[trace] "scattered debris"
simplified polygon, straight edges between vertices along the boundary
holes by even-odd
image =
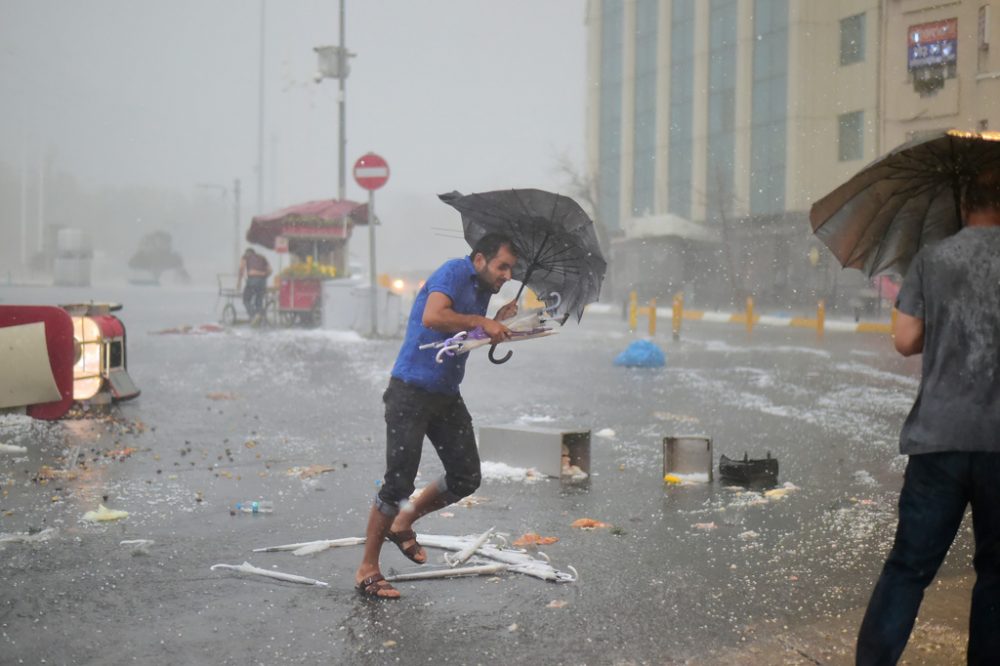
[[[384,648],[392,648],[397,646],[397,641],[393,640],[387,640],[382,643]]]
[[[296,475],[302,480],[317,476],[324,473],[335,471],[336,467],[328,465],[312,464],[314,465],[293,467],[287,470],[286,474],[291,475]]]
[[[594,436],[604,438],[613,438],[616,436],[616,432],[610,428],[604,428],[594,433]]]
[[[550,608],[557,609],[566,607],[568,604],[568,602],[564,600],[551,600],[545,607]]]
[[[438,513],[438,516],[442,518],[453,518],[455,514],[453,512],[443,511]]]
[[[576,582],[579,578],[575,569],[571,566],[566,566],[570,573],[557,570],[546,560],[538,559],[523,550],[500,547],[486,542],[476,551],[476,555],[508,565],[506,571],[523,574],[553,582]],[[257,549],[253,552],[268,552],[291,551],[295,554],[315,553],[328,547],[338,546],[359,545],[364,543],[365,539],[356,537],[323,541],[307,542]],[[418,542],[426,548],[436,548],[458,552],[466,549],[479,537],[475,535],[460,537],[417,533]]]
[[[512,546],[519,547],[523,547],[545,545],[549,545],[559,541],[559,537],[544,537],[536,533],[526,533],[513,542]]]
[[[58,532],[58,528],[50,527],[39,531],[31,532],[0,534],[0,544],[9,543],[36,543],[46,541],[54,537]]]
[[[385,580],[392,582],[435,579],[479,575],[490,575],[509,570],[509,565],[502,563],[493,563],[466,567],[423,570],[416,572],[387,576]]]
[[[602,528],[610,528],[614,526],[612,524],[588,518],[579,518],[571,524],[571,527],[581,529],[589,529],[587,530]]]
[[[673,485],[705,484],[709,482],[708,474],[703,472],[681,474],[672,472],[665,475],[663,479],[666,484]]]
[[[210,567],[211,570],[222,569],[230,570],[242,573],[252,574],[284,581],[324,587],[329,587],[328,583],[303,576],[259,568],[254,566],[247,562],[240,565],[216,564]]]
[[[456,504],[464,508],[469,508],[483,504],[488,503],[490,499],[479,495],[470,495],[458,501]]]
[[[776,486],[779,470],[778,460],[772,457],[768,450],[764,459],[750,459],[746,451],[742,460],[732,459],[722,454],[719,461],[719,471],[721,480],[725,483],[748,486]]]
[[[711,522],[696,523],[692,525],[693,528],[704,531],[709,531],[717,529],[717,524],[713,521]]]
[[[236,394],[227,392],[211,392],[205,395],[208,399],[216,401],[227,401],[236,400],[237,398]]]
[[[770,500],[775,500],[782,499],[788,495],[791,492],[798,490],[799,488],[790,482],[785,482],[782,487],[769,490],[764,492],[764,497]]]
[[[615,357],[613,364],[619,367],[635,367],[648,368],[663,367],[666,363],[665,353],[651,340],[635,340],[627,346],[625,350]]]
[[[476,553],[479,548],[489,540],[493,533],[495,528],[491,527],[477,537],[471,544],[461,551],[452,559],[447,553],[444,558],[449,567],[453,568],[467,561],[472,555]]]
[[[34,477],[34,481],[43,484],[51,480],[59,479],[68,480],[75,480],[78,476],[77,470],[62,470],[54,469],[47,465],[42,465]]]
[[[25,447],[1,443],[0,444],[0,453],[13,454],[27,454],[27,448]]]
[[[738,536],[739,538],[745,540],[751,540],[759,537],[759,533],[751,530],[742,532]]]
[[[516,482],[533,483],[546,477],[533,468],[520,468],[511,466],[500,462],[482,461],[481,466],[482,479],[485,481],[496,481],[505,483],[512,482]]]
[[[84,514],[83,520],[93,522],[102,522],[113,521],[125,518],[130,514],[126,511],[109,509],[101,503],[96,511],[89,511]]]
[[[348,537],[346,538],[296,543],[277,546],[254,549],[254,553],[267,552],[276,552],[293,551],[293,555],[304,555],[316,553],[329,548],[348,546],[361,545],[365,543],[365,537]]]
[[[144,556],[149,554],[151,546],[154,545],[155,541],[148,539],[136,539],[132,540],[123,540],[118,544],[121,546],[130,547],[132,556]]]

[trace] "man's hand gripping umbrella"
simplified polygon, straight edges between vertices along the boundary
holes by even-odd
[[[546,325],[549,321],[559,321],[551,314],[560,306],[561,298],[557,292],[551,292],[550,296],[555,300],[553,305],[500,321],[509,331],[509,336],[498,342],[482,327],[477,327],[467,331],[461,331],[443,341],[421,345],[419,349],[438,349],[435,358],[438,363],[444,363],[444,357],[467,353],[482,346],[490,345],[489,358],[494,364],[502,364],[511,358],[512,351],[508,350],[507,354],[498,359],[494,357],[494,352],[499,342],[514,342],[555,335],[558,331]]]

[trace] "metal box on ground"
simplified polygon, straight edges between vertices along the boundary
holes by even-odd
[[[503,463],[518,467],[533,468],[548,476],[561,477],[563,468],[562,463],[563,447],[566,447],[569,465],[574,465],[590,475],[590,430],[576,429],[561,429],[508,425],[504,426],[487,426],[479,428],[479,450],[481,459]]]
[[[670,473],[679,474],[698,474],[707,473],[709,483],[713,478],[713,462],[712,439],[704,435],[685,435],[683,436],[668,436],[663,439],[663,476]]]

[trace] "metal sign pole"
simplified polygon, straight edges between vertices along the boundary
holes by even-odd
[[[371,325],[371,336],[375,337],[378,331],[377,326],[377,290],[376,253],[375,224],[374,203],[375,197],[374,190],[369,190],[368,213],[369,241],[370,289]]]

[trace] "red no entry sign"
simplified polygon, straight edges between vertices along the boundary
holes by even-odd
[[[379,155],[372,153],[367,153],[357,160],[354,166],[353,171],[355,179],[359,186],[367,190],[372,191],[380,188],[385,185],[389,177],[390,171],[387,162]]]

